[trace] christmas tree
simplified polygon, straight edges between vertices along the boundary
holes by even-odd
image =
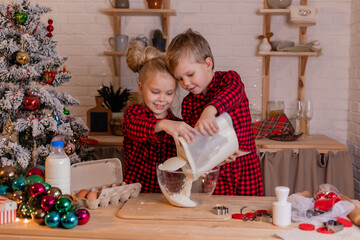
[[[87,138],[89,130],[85,123],[79,118],[72,116],[65,106],[78,105],[78,101],[68,94],[58,92],[53,89],[71,80],[72,74],[66,70],[64,64],[67,58],[59,55],[55,50],[58,41],[53,38],[53,20],[49,19],[46,25],[40,21],[40,16],[49,12],[50,8],[37,5],[31,5],[29,0],[19,0],[8,4],[0,3],[0,132],[2,132],[0,144],[0,166],[12,166],[25,170],[35,165],[44,164],[46,158],[50,151],[50,143],[55,136],[63,136],[66,143],[65,149],[70,158],[72,163],[79,162],[87,158],[93,149]]]

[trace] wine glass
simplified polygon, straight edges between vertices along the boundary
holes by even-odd
[[[304,106],[303,110],[304,118],[306,119],[307,123],[307,128],[306,135],[309,135],[310,131],[310,120],[312,119],[313,115],[313,105],[311,101],[309,100],[304,100]]]

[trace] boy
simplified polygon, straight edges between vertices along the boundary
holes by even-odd
[[[204,135],[214,135],[218,130],[215,117],[227,111],[232,119],[235,131],[237,135],[239,144],[239,149],[250,152],[249,154],[239,157],[234,161],[228,163],[221,166],[220,176],[214,194],[234,195],[262,196],[263,192],[260,162],[257,154],[253,132],[251,126],[251,118],[249,108],[249,104],[244,87],[239,75],[234,71],[223,72],[219,71],[214,72],[214,62],[212,53],[209,45],[205,38],[190,29],[185,32],[176,36],[169,45],[166,55],[166,62],[170,71],[179,82],[182,87],[190,93],[182,101],[182,116],[184,121],[193,127],[197,126],[200,132]]]

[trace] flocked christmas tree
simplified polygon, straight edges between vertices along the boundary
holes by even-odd
[[[2,133],[0,144],[0,166],[13,166],[25,170],[37,164],[44,164],[46,158],[49,153],[51,140],[56,136],[64,136],[66,143],[65,148],[70,158],[72,163],[86,159],[93,148],[88,142],[87,136],[90,131],[81,119],[71,115],[65,106],[78,105],[78,101],[66,93],[57,92],[55,88],[71,80],[72,74],[66,70],[64,64],[67,58],[59,55],[55,50],[58,41],[53,36],[53,22],[50,18],[47,24],[40,22],[40,16],[52,10],[48,7],[30,4],[30,0],[18,0],[9,4],[0,3],[0,129]]]

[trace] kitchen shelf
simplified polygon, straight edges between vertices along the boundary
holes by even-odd
[[[305,96],[305,83],[306,78],[305,76],[306,68],[308,57],[315,57],[321,55],[316,52],[292,52],[270,51],[269,52],[259,51],[257,55],[262,56],[263,60],[262,75],[262,119],[266,119],[266,115],[269,98],[270,78],[270,62],[272,57],[298,57],[298,79],[297,90],[298,88],[297,99],[300,100],[304,100]],[[271,32],[271,19],[272,15],[279,14],[290,14],[290,9],[270,9],[268,5],[267,0],[264,0],[264,8],[257,11],[258,14],[263,15],[263,36]],[[307,44],[307,27],[299,27],[299,44]],[[301,130],[306,133],[306,123],[302,122],[301,126]],[[300,5],[307,5],[308,1],[306,0],[300,0]]]
[[[121,23],[122,17],[129,16],[160,16],[161,20],[163,36],[164,38],[169,39],[169,27],[170,23],[169,20],[169,16],[175,15],[176,13],[175,9],[170,9],[170,0],[163,0],[163,9],[134,9],[108,8],[103,10],[104,14],[111,14],[114,22],[113,34],[115,35],[113,36],[123,34],[121,30]],[[104,55],[112,57],[114,66],[114,74],[118,80],[118,85],[121,86],[121,65],[120,61],[122,56],[126,56],[126,52],[120,52],[112,50],[113,51],[105,51]],[[167,40],[167,44],[168,46],[169,40]]]

